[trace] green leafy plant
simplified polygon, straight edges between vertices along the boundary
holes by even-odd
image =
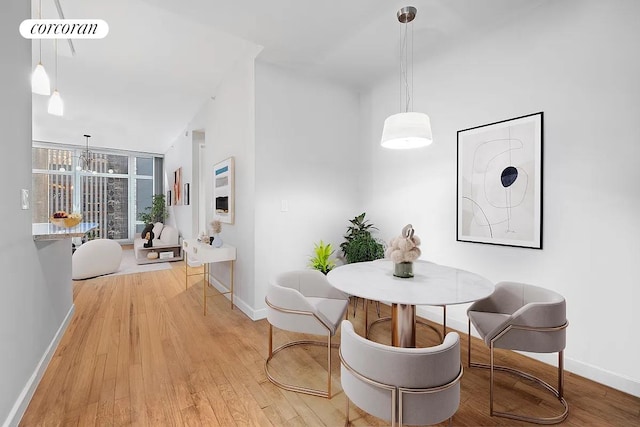
[[[152,199],[152,205],[144,209],[144,212],[138,213],[138,219],[146,224],[160,222],[164,223],[166,219],[169,215],[166,206],[165,194],[155,194]]]
[[[360,234],[350,241],[349,245],[347,247],[345,257],[348,263],[364,262],[384,258],[384,246],[369,234]]]
[[[367,212],[363,212],[363,213],[355,217],[349,221],[351,225],[347,229],[347,233],[343,237],[345,238],[345,242],[341,243],[340,247],[344,255],[346,256],[348,246],[353,239],[362,234],[371,235],[371,230],[378,230],[369,221],[364,219]]]
[[[347,229],[347,233],[344,236],[345,240],[340,246],[346,260],[349,263],[370,261],[384,257],[384,246],[372,236],[371,231],[378,229],[365,218],[366,213],[363,213],[349,220],[350,224]]]
[[[320,271],[326,275],[329,271],[335,267],[335,262],[329,257],[335,252],[330,242],[326,246],[322,240],[318,243],[314,243],[314,256],[310,258],[309,266],[315,269]]]

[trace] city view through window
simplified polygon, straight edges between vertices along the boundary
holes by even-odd
[[[154,188],[158,188],[162,174],[161,159],[150,154],[142,155],[137,153],[115,152],[92,152],[88,159],[85,151],[80,148],[58,148],[52,144],[45,146],[34,146],[32,150],[32,210],[34,223],[46,223],[54,212],[61,211],[82,213],[83,221],[99,224],[97,228],[86,238],[105,238],[123,241],[133,240],[135,234],[141,231],[144,225],[137,220],[138,214],[151,205]]]

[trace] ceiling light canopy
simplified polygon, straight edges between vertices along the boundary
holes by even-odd
[[[423,147],[431,144],[433,140],[429,117],[425,114],[411,111],[413,107],[413,96],[412,89],[409,84],[409,76],[413,79],[413,26],[411,33],[411,39],[409,40],[407,26],[413,21],[418,11],[414,6],[405,6],[397,12],[397,19],[404,26],[401,38],[401,59],[400,63],[401,73],[401,84],[403,88],[400,95],[401,105],[401,113],[394,114],[385,119],[381,141],[381,147],[395,149],[407,149]],[[409,55],[409,41],[411,41],[411,55]]]

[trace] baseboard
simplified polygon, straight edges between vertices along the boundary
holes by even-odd
[[[267,309],[266,307],[261,309],[255,310],[253,311],[254,315],[253,320],[259,320],[267,318]]]
[[[565,369],[568,371],[594,381],[640,398],[640,382],[631,378],[570,358],[565,357]]]
[[[252,320],[256,321],[261,319],[266,318],[266,308],[257,310],[254,309],[242,299],[235,294],[234,295],[234,306],[239,309]],[[223,284],[217,279],[212,275],[210,273],[209,282],[214,288],[220,292],[230,292],[229,288]],[[229,301],[231,298],[230,293],[223,296],[225,296]]]
[[[640,382],[636,380],[569,357],[565,355],[565,370],[588,379],[640,398]],[[518,352],[534,359],[553,366],[557,366],[557,354],[542,354],[538,353]],[[447,317],[447,327],[456,330],[462,336],[467,334],[468,328],[467,320],[461,321],[458,318]],[[437,313],[431,309],[424,307],[418,307],[417,311],[417,315],[424,318],[438,323],[442,323],[442,314]],[[472,329],[472,335],[478,337],[477,333]]]
[[[69,324],[75,310],[75,305],[72,305],[66,316],[32,374],[2,425],[4,427],[17,426],[22,418],[40,381],[50,362],[57,347]]]

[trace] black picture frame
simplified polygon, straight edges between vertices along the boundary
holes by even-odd
[[[190,205],[190,183],[185,183],[184,186],[184,204],[186,205]]]
[[[167,193],[167,206],[171,206],[172,204],[172,194],[171,190],[168,190]]]
[[[543,189],[543,111],[457,131],[456,241],[538,249],[542,249]]]

